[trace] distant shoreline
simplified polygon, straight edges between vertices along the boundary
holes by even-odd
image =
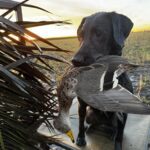
[[[66,36],[64,37],[50,37],[45,39],[50,40],[58,40],[65,39],[63,40],[68,39],[73,39],[78,37],[76,36]],[[141,33],[150,32],[150,30],[146,30],[144,31],[137,31],[139,32],[132,31],[131,34],[133,33],[134,34],[138,33],[136,34]],[[34,41],[34,40],[33,39],[33,41]]]
[[[48,40],[53,40],[66,39],[77,38],[77,36],[67,36],[63,37],[53,37],[45,38]],[[147,30],[143,31],[139,31],[137,32],[133,31],[130,33],[139,33],[150,32],[150,30]]]
[[[69,36],[65,37],[56,37],[52,38],[54,37],[50,38],[45,38],[48,40],[53,40],[62,39],[66,39],[77,38],[77,36]]]

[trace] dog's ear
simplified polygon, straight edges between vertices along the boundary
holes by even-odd
[[[127,38],[133,26],[133,24],[131,20],[127,17],[123,15],[115,13],[116,12],[112,12],[111,15],[112,22],[113,32],[113,36],[116,47],[119,47],[117,48],[121,49],[123,48],[125,39]]]
[[[86,19],[86,18],[87,17],[83,18],[77,30],[78,41],[79,39],[79,42],[81,37],[82,39],[82,27]]]

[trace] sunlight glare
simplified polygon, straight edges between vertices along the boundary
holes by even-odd
[[[17,35],[9,34],[10,37],[18,41],[19,41],[19,37],[15,36]]]
[[[66,25],[59,26],[53,25],[46,25],[48,26],[44,26],[31,28],[29,30],[35,33],[44,38],[52,38],[63,37],[76,36],[76,28],[74,26]]]

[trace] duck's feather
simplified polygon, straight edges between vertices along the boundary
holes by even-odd
[[[86,93],[94,93],[98,91],[103,91],[103,88],[106,86],[112,87],[111,84],[113,85],[114,81],[113,75],[114,77],[115,75],[116,81],[118,76],[119,76],[130,68],[134,68],[135,66],[131,64],[130,64],[124,59],[119,56],[106,56],[108,57],[105,61],[105,57],[97,63],[90,65],[92,66],[82,67],[78,68],[78,74],[76,74],[75,78],[77,78],[78,82],[76,89],[79,92],[81,87],[83,92],[86,91]]]
[[[96,64],[92,65],[89,69],[89,67],[81,67],[79,70],[80,73],[77,76],[78,83],[76,87],[77,92],[80,88],[84,88],[81,90],[88,92],[89,94],[91,93],[95,93],[95,92],[100,90],[101,86],[103,86],[104,79],[104,75],[106,72],[108,68],[108,66],[107,65],[100,64]]]
[[[131,64],[130,64],[119,56],[118,57],[114,56],[116,57],[110,57],[111,59],[111,64],[110,61],[107,65],[108,58],[104,61],[98,61],[102,63],[101,64],[97,64],[91,65],[92,66],[87,68],[89,69],[83,69],[81,68],[80,72],[77,76],[78,83],[75,90],[78,97],[79,97],[86,103],[90,106],[103,111],[110,111],[121,112],[139,114],[150,114],[150,107],[142,102],[139,98],[134,95],[124,88],[119,85],[117,85],[117,87],[112,89],[112,88],[103,91],[102,89],[102,85],[103,87],[108,84],[113,84],[113,80],[106,82],[104,82],[105,73],[106,74],[111,74],[115,72],[118,68],[119,64],[126,65],[132,68],[137,67],[137,65]],[[118,73],[118,76],[125,71],[127,69],[123,69],[122,71],[121,69],[121,73]]]
[[[80,91],[77,90],[77,95],[85,102],[90,106],[99,110],[104,111],[121,112],[137,114],[150,114],[150,107],[147,105],[141,102],[141,100],[137,97],[124,88],[119,85],[116,88],[101,92],[90,93],[90,94],[80,88]]]

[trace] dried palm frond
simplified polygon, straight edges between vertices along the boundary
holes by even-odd
[[[25,27],[41,25],[56,23],[65,23],[61,21],[51,22],[22,22],[13,22],[5,18],[6,15],[13,10],[15,10],[17,6],[25,5],[24,2],[15,4],[16,3],[12,3],[12,8],[9,3],[8,11],[0,17],[0,149],[5,150],[9,150],[13,149],[17,150],[21,150],[23,149],[28,150],[47,149],[47,143],[51,143],[59,144],[55,139],[51,137],[47,137],[38,133],[37,130],[42,123],[45,123],[50,131],[54,129],[49,121],[54,118],[57,111],[57,100],[55,92],[54,93],[55,87],[53,83],[52,75],[54,74],[54,70],[52,68],[44,59],[48,59],[51,61],[64,62],[68,62],[54,55],[42,55],[41,53],[44,51],[48,51],[69,52],[66,50],[64,50],[53,44],[49,41],[33,33],[25,28]],[[32,38],[48,45],[50,48],[41,47],[34,41],[30,40]],[[4,1],[0,1],[0,5],[2,3],[4,6]],[[38,7],[39,9],[44,10],[44,9]],[[38,8],[35,5],[34,8]]]

